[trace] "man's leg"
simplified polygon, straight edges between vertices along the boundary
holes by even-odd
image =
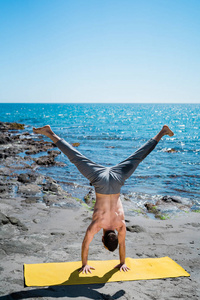
[[[153,138],[151,139],[136,151],[130,156],[126,159],[117,165],[113,167],[112,166],[112,170],[116,172],[120,176],[122,181],[124,181],[130,177],[136,169],[141,161],[143,161],[146,156],[151,153],[151,151],[155,148],[157,144],[164,135],[166,135],[173,136],[174,134],[169,128],[167,125],[164,125],[160,132]]]
[[[33,128],[34,133],[38,134],[42,134],[50,138],[56,145],[68,158],[77,168],[83,176],[84,176],[91,182],[93,182],[96,178],[99,172],[101,172],[101,171],[103,167],[93,162],[83,155],[78,151],[71,145],[63,139],[62,139],[54,133],[51,129],[49,125],[39,128]]]

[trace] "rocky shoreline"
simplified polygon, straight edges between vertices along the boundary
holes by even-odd
[[[84,236],[85,230],[91,221],[93,204],[95,200],[94,193],[90,188],[86,189],[84,200],[74,197],[55,180],[48,176],[39,173],[40,166],[65,166],[59,160],[60,151],[56,149],[53,143],[45,141],[42,136],[35,136],[27,131],[26,125],[15,123],[0,123],[0,271],[1,276],[0,285],[0,299],[49,299],[61,297],[63,299],[124,299],[192,299],[196,300],[200,294],[198,284],[200,279],[199,274],[200,262],[199,227],[200,229],[199,214],[191,211],[193,203],[180,198],[167,196],[156,199],[154,203],[146,201],[140,208],[132,199],[133,195],[122,194],[122,200],[125,210],[127,229],[127,256],[134,257],[158,257],[167,255],[178,262],[191,274],[191,278],[180,278],[138,282],[127,282],[102,285],[80,286],[76,287],[23,288],[23,263],[36,263],[57,261],[79,261],[81,245]],[[101,232],[95,238],[90,248],[90,259],[118,259],[118,253],[110,254],[101,245]],[[167,219],[178,214],[180,218]],[[36,154],[42,154],[36,158]],[[134,286],[134,294],[132,290]]]
[[[64,164],[54,160],[61,152],[55,149],[56,146],[53,143],[44,141],[41,137],[38,141],[38,137],[33,138],[29,132],[24,131],[24,125],[15,123],[0,123],[0,131],[1,129],[0,139],[0,198],[12,198],[21,197],[21,201],[22,205],[40,202],[44,203],[48,206],[55,205],[60,203],[64,206],[79,206],[77,199],[75,199],[68,193],[53,179],[51,177],[40,174],[37,170],[39,166],[63,166]],[[40,153],[44,153],[46,154],[36,158],[31,156]],[[23,156],[19,155],[24,152]]]

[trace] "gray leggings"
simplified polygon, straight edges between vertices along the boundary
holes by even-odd
[[[90,185],[94,186],[96,193],[105,194],[116,194],[120,193],[120,189],[124,184],[125,180],[129,178],[135,170],[141,161],[154,149],[158,142],[153,139],[151,139],[125,160],[114,166],[110,167],[106,167],[95,163],[84,156],[67,142],[63,139],[61,139],[55,144],[69,159],[78,169],[82,175],[86,177],[90,181]]]

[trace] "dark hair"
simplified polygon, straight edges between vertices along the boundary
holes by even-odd
[[[116,231],[110,230],[109,230],[105,232],[104,237],[104,238],[103,242],[106,247],[109,251],[113,252],[118,246],[118,237],[115,232]]]

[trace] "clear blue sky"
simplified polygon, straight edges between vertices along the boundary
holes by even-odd
[[[155,102],[168,103],[172,102],[191,103],[200,103],[200,0],[89,0],[0,0],[0,102]]]

